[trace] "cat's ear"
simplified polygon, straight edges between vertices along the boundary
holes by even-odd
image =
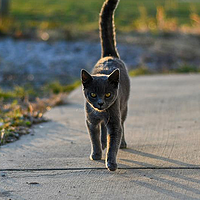
[[[118,86],[120,76],[120,72],[119,69],[114,70],[110,75],[109,74],[108,80],[113,84],[116,86]]]
[[[85,70],[82,69],[81,71],[81,75],[82,83],[85,84],[90,83],[93,79],[91,75]]]

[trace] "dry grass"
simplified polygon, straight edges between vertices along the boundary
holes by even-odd
[[[1,102],[0,109],[0,145],[15,141],[15,140],[19,139],[20,136],[23,135],[31,133],[31,129],[30,128],[32,125],[44,122],[45,122],[49,121],[43,117],[43,115],[46,111],[51,109],[53,107],[59,105],[66,104],[67,94],[66,94],[60,93],[62,94],[53,95],[49,98],[36,98],[36,101],[33,103],[29,102],[27,98],[22,102],[16,100],[12,103],[2,104]]]
[[[31,89],[27,90],[21,87],[16,87],[11,91],[6,91],[0,90],[0,146],[7,143],[15,141],[22,135],[31,133],[31,126],[40,123],[49,121],[43,117],[44,113],[49,110],[53,107],[60,105],[67,104],[67,97],[70,91],[74,89],[79,86],[80,82],[76,82],[73,84],[64,86],[57,82],[56,83],[52,83],[45,86],[45,91],[49,93],[48,98],[43,98],[35,97],[33,102],[29,101],[29,94],[33,94],[37,93]]]
[[[76,38],[82,36],[84,37],[85,33],[92,35],[97,35],[98,25],[98,14],[103,2],[94,0],[87,0],[83,2],[71,0],[65,1],[61,0],[53,1],[49,0],[39,1],[27,0],[25,4],[23,0],[17,0],[12,2],[12,5],[9,19],[6,19],[0,23],[0,33],[11,34],[17,38],[35,35],[43,40],[47,40],[55,35],[68,39]],[[156,0],[147,1],[147,0],[136,1],[124,0],[117,9],[115,21],[116,22],[117,30],[121,32],[130,32],[134,31],[143,32],[177,32],[195,34],[200,34],[200,2],[196,1],[186,2],[182,1]],[[51,35],[50,30],[58,31],[55,33]],[[77,13],[82,13],[78,15]]]
[[[156,17],[150,17],[148,14],[146,7],[142,6],[143,7],[139,7],[140,15],[140,17],[134,22],[134,26],[137,31],[140,32],[173,32],[177,33],[194,34],[200,34],[200,16],[195,12],[191,12],[189,17],[190,21],[190,24],[179,24],[178,19],[179,18],[168,17],[165,10],[163,6],[158,6],[156,10]]]

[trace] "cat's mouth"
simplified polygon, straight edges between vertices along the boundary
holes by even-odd
[[[106,108],[101,107],[96,108],[101,111],[102,111]]]
[[[106,110],[106,108],[103,104],[102,106],[100,105],[96,105],[89,103],[96,111],[102,112]]]
[[[94,109],[100,112],[104,111],[106,108],[102,106],[95,107],[93,106]]]

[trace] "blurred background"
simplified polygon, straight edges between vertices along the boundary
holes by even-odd
[[[100,56],[100,49],[98,31],[98,22],[99,12],[104,0],[86,0],[82,1],[66,0],[1,0],[0,43],[0,81],[1,85],[6,87],[16,85],[23,86],[30,83],[36,87],[40,87],[48,83],[56,81],[65,84],[73,83],[79,76],[80,69],[83,68],[90,70],[93,66]],[[118,49],[123,60],[127,63],[129,70],[139,68],[147,68],[150,72],[155,73],[168,72],[181,70],[190,71],[198,71],[200,63],[200,0],[121,0],[120,4],[116,12],[115,20],[117,31]]]
[[[79,85],[80,70],[83,68],[90,71],[96,62],[100,57],[100,48],[98,30],[98,24],[99,12],[104,0],[86,0],[82,1],[68,0],[0,0],[0,127],[1,135],[6,135],[5,132],[13,133],[19,125],[30,126],[36,118],[40,119],[44,111],[57,104],[63,103],[62,97],[53,95],[66,94]],[[196,73],[200,72],[200,0],[121,0],[115,16],[115,21],[117,33],[117,46],[121,57],[126,63],[131,75],[134,76],[147,74]],[[46,101],[42,100],[46,96]]]

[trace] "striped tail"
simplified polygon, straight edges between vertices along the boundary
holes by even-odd
[[[115,27],[114,22],[114,13],[119,1],[120,0],[106,0],[103,5],[100,14],[100,19],[99,23],[100,35],[102,52],[101,57],[112,56],[118,58],[120,57],[116,48]]]

